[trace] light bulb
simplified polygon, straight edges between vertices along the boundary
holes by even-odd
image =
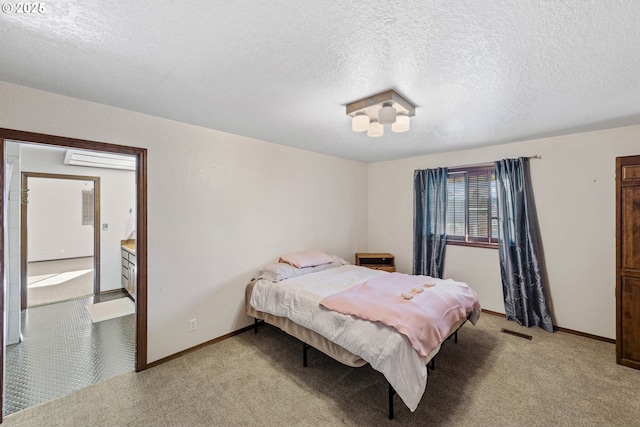
[[[358,132],[363,132],[368,130],[369,124],[369,119],[367,115],[363,113],[359,113],[352,118],[352,130]]]
[[[369,125],[368,129],[367,134],[370,137],[379,137],[383,135],[384,133],[384,126],[375,120],[372,120]]]
[[[405,132],[409,130],[410,128],[410,120],[409,116],[402,114],[398,115],[397,115],[395,123],[392,124],[392,131],[395,132]]]
[[[385,102],[383,106],[378,113],[378,122],[381,124],[391,124],[395,122],[397,113],[393,107],[391,103]]]

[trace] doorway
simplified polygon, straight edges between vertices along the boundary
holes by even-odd
[[[30,172],[22,172],[22,180],[21,192],[24,196],[21,205],[20,238],[20,265],[21,279],[20,283],[21,309],[91,295],[100,295],[100,202],[100,177]]]
[[[147,220],[147,168],[146,164],[147,150],[141,148],[117,145],[106,143],[55,136],[0,128],[0,190],[3,196],[0,212],[2,227],[0,227],[0,256],[3,261],[0,265],[0,277],[5,281],[5,267],[8,261],[8,254],[6,248],[7,216],[7,208],[8,198],[5,189],[5,141],[13,141],[21,143],[73,148],[77,149],[135,156],[136,164],[136,194],[135,209],[137,213],[136,222],[137,235],[136,239],[137,261],[135,315],[135,372],[147,369]],[[0,293],[0,329],[4,329],[5,317],[7,309],[4,293]],[[3,392],[4,378],[0,370],[0,417],[2,413]],[[5,343],[5,336],[0,334],[0,343],[4,349]],[[0,351],[0,364],[4,366],[4,352]],[[7,289],[4,282],[2,288]]]

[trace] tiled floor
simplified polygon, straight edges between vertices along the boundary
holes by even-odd
[[[135,339],[135,315],[129,315],[93,324],[84,306],[93,302],[93,296],[42,306],[29,308],[22,313],[22,342],[6,348],[5,388],[4,395],[4,415],[56,398],[114,376],[134,369]],[[120,293],[106,298],[102,296],[101,301],[125,296]]]

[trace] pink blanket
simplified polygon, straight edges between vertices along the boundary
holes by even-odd
[[[448,280],[444,281],[425,276],[416,276],[399,273],[390,273],[366,281],[347,290],[327,296],[320,303],[325,308],[371,321],[377,321],[394,328],[408,338],[412,345],[422,357],[427,357],[447,336],[453,326],[473,311],[478,311],[480,307],[476,293],[464,283]]]

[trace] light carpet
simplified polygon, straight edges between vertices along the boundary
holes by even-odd
[[[135,313],[135,305],[131,299],[127,298],[119,298],[119,299],[98,303],[86,305],[85,307],[93,323],[95,323],[123,316]]]

